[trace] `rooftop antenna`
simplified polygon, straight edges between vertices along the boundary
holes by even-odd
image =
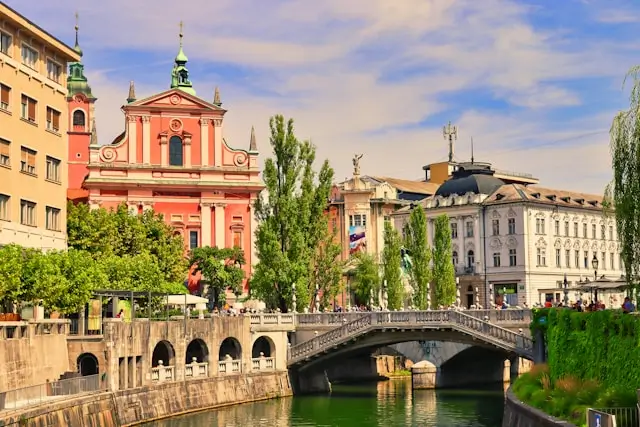
[[[473,137],[471,137],[471,162],[473,165],[474,161],[474,148]]]
[[[457,126],[452,126],[451,121],[449,121],[447,126],[443,127],[443,135],[445,140],[448,140],[449,144],[449,163],[453,163],[454,147],[453,143],[457,138],[458,134],[457,130]]]

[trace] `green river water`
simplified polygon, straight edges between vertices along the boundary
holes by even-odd
[[[146,425],[146,427],[341,427],[351,426],[366,427],[395,426],[426,427],[500,427],[504,408],[504,387],[500,385],[486,390],[418,390],[412,393],[410,378],[366,384],[334,386],[332,395],[293,397],[233,406],[161,421]]]

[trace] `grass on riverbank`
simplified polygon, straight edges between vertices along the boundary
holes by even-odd
[[[411,375],[411,371],[406,369],[402,369],[404,370],[397,370],[393,372],[385,374],[386,377],[391,378],[406,377],[410,377]]]
[[[633,407],[637,404],[636,390],[618,390],[604,387],[598,382],[594,380],[583,380],[570,376],[566,376],[554,382],[550,379],[548,365],[535,365],[531,371],[520,376],[515,382],[512,388],[513,393],[526,404],[537,408],[552,416],[568,421],[578,426],[586,426],[586,409],[593,408]]]

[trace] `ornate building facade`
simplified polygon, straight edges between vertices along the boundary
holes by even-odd
[[[223,137],[223,124],[225,113],[216,87],[213,103],[197,96],[186,67],[188,59],[182,50],[182,33],[179,52],[175,59],[169,90],[137,100],[133,81],[130,86],[127,102],[123,108],[126,128],[111,144],[99,145],[93,112],[93,98],[87,85],[82,83],[82,67],[74,66],[71,71],[69,109],[74,125],[69,155],[75,162],[70,165],[70,181],[76,184],[69,191],[70,198],[87,201],[92,208],[113,208],[124,202],[133,215],[152,209],[163,215],[165,219],[184,238],[185,250],[200,246],[239,247],[245,250],[247,278],[251,272],[251,265],[255,260],[253,253],[253,243],[256,221],[253,212],[253,202],[264,187],[259,177],[258,154],[255,135],[252,128],[246,150],[231,147]],[[87,124],[90,119],[92,123],[90,132]]]
[[[434,236],[433,221],[438,215],[449,215],[452,239],[452,258],[460,284],[462,304],[469,306],[479,301],[482,306],[504,300],[511,305],[530,305],[550,300],[560,302],[564,300],[566,276],[568,298],[574,301],[581,297],[580,285],[588,280],[620,280],[623,270],[614,219],[604,214],[601,196],[590,195],[517,183],[505,183],[488,164],[459,164],[452,178],[439,187],[435,195],[424,199],[419,205],[427,213],[430,240]],[[393,214],[396,227],[401,227],[407,222],[411,207],[406,207]],[[622,303],[615,291],[598,298],[607,305]],[[581,298],[591,300],[590,295]]]

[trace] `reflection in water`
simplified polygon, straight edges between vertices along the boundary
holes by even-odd
[[[305,396],[267,401],[229,407],[209,412],[156,422],[146,426],[161,427],[247,427],[251,426],[296,427],[338,427],[354,425],[361,427],[386,427],[390,426],[429,427],[495,427],[501,425],[504,397],[501,385],[493,389],[480,391],[458,390],[417,390],[412,393],[410,380],[394,380],[368,384],[335,386],[332,396]]]

